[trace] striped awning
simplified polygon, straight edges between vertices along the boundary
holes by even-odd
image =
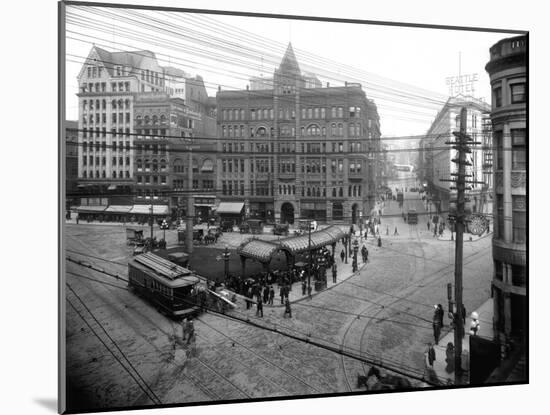
[[[245,203],[241,202],[221,202],[215,211],[219,214],[240,214],[243,209]]]
[[[129,213],[133,206],[131,205],[109,205],[105,211],[105,213]]]
[[[153,211],[152,214],[155,215],[167,215],[169,214],[169,210],[168,206],[164,205],[152,205],[146,204],[148,205],[133,205],[133,206],[129,212],[129,213],[136,214],[151,214],[151,206],[153,207]]]
[[[257,260],[261,262],[269,262],[272,256],[279,248],[276,244],[265,241],[254,239],[242,245],[237,248],[237,253],[244,257],[251,258]]]
[[[287,250],[293,255],[307,251],[310,249],[314,250],[336,242],[342,238],[345,234],[338,226],[330,226],[329,228],[311,233],[311,236],[305,235],[283,239],[279,242],[281,247]]]
[[[105,210],[108,206],[97,205],[94,205],[90,206],[80,206],[76,208],[76,211],[80,213],[97,213],[105,211]]]

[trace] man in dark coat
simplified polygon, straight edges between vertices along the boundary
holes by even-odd
[[[341,261],[344,262],[345,256],[345,251],[342,249],[340,256],[341,257]]]
[[[263,316],[263,303],[261,298],[260,297],[257,303],[257,309],[256,316],[264,317]]]
[[[336,283],[337,281],[337,266],[335,262],[332,266],[332,271],[333,283]]]
[[[263,294],[263,302],[267,304],[269,299],[269,288],[267,285],[264,287]]]
[[[280,290],[280,294],[281,304],[284,304],[284,298],[285,294],[284,285],[281,285]]]
[[[306,294],[307,287],[307,283],[305,279],[302,282],[302,295],[305,296]]]
[[[290,302],[289,301],[287,297],[285,304],[285,310],[284,315],[285,319],[288,313],[289,318],[292,318],[292,314]]]

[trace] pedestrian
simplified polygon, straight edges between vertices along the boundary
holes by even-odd
[[[364,233],[365,240],[367,240],[368,234],[368,225],[366,230],[365,231],[365,235]]]
[[[337,281],[337,266],[335,262],[332,267],[332,271],[333,283],[336,283]]]
[[[341,260],[343,262],[344,262],[345,256],[346,256],[343,248],[340,254]]]
[[[438,305],[434,305],[435,310],[434,313],[432,325],[433,329],[434,340],[436,345],[439,344],[440,334],[441,334],[442,322],[442,318],[440,318],[439,306]]]
[[[269,300],[269,288],[267,285],[264,287],[263,296],[263,302],[267,304]]]
[[[308,290],[308,296],[310,300],[312,297],[312,289],[311,285],[308,285],[307,292]]]
[[[397,226],[395,226],[394,235],[394,236],[399,235],[398,233]]]
[[[446,354],[446,361],[447,365],[445,369],[448,372],[446,373],[450,373],[454,372],[455,368],[455,358],[454,360],[455,351],[454,346],[452,342],[447,343]]]
[[[285,319],[288,313],[289,318],[292,318],[292,314],[291,307],[289,300],[287,299],[285,303],[285,308],[284,317]]]
[[[270,286],[269,295],[269,305],[273,305],[274,301],[274,297],[275,293],[273,286]]]
[[[261,298],[260,298],[257,303],[257,309],[256,316],[264,317],[263,316],[263,303]]]
[[[185,342],[186,339],[188,334],[188,320],[186,317],[182,322],[182,342]]]
[[[188,320],[187,333],[188,333],[187,344],[194,340],[195,333],[193,320],[191,319]]]
[[[428,345],[428,361],[430,366],[433,367],[433,363],[436,359],[435,349],[434,349],[432,344],[430,342]]]
[[[305,278],[302,282],[302,296],[305,296],[306,295],[307,285]]]
[[[430,222],[428,219],[427,224],[427,228],[429,232],[430,229]]]
[[[389,227],[390,226],[386,225],[386,235],[389,236]]]
[[[280,298],[281,304],[284,304],[284,285],[281,285],[280,290]]]
[[[79,224],[79,215],[77,212],[76,219],[76,224]]]
[[[479,331],[480,325],[479,321],[479,317],[478,313],[474,311],[471,315],[470,331],[470,335],[475,336],[476,336],[478,331]]]
[[[461,311],[462,312],[463,326],[465,326],[466,318],[466,309],[464,305],[465,304],[462,304]]]

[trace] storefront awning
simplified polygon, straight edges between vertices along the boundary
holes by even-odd
[[[129,213],[133,206],[131,205],[109,205],[105,211],[105,213]]]
[[[105,211],[106,207],[108,206],[91,205],[93,206],[80,206],[76,208],[76,211],[80,213],[97,213]]]
[[[240,214],[242,211],[244,207],[244,203],[242,202],[221,202],[216,210],[217,214]]]
[[[152,214],[155,215],[167,215],[169,214],[169,210],[168,206],[164,205],[133,205],[133,206],[129,212],[130,213],[135,214],[139,214],[150,215],[151,213],[151,206],[153,206],[153,210]]]
[[[308,251],[310,249],[314,250],[334,243],[341,239],[345,234],[338,226],[332,226],[324,230],[313,232],[311,233],[311,237],[308,235],[287,238],[280,241],[281,248],[285,249],[293,255],[299,253]]]

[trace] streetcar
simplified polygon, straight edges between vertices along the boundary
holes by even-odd
[[[190,270],[149,252],[135,256],[128,262],[128,286],[136,293],[145,298],[163,313],[172,317],[181,318],[198,314],[200,309],[200,302],[201,294],[207,295],[207,279],[197,275]]]

